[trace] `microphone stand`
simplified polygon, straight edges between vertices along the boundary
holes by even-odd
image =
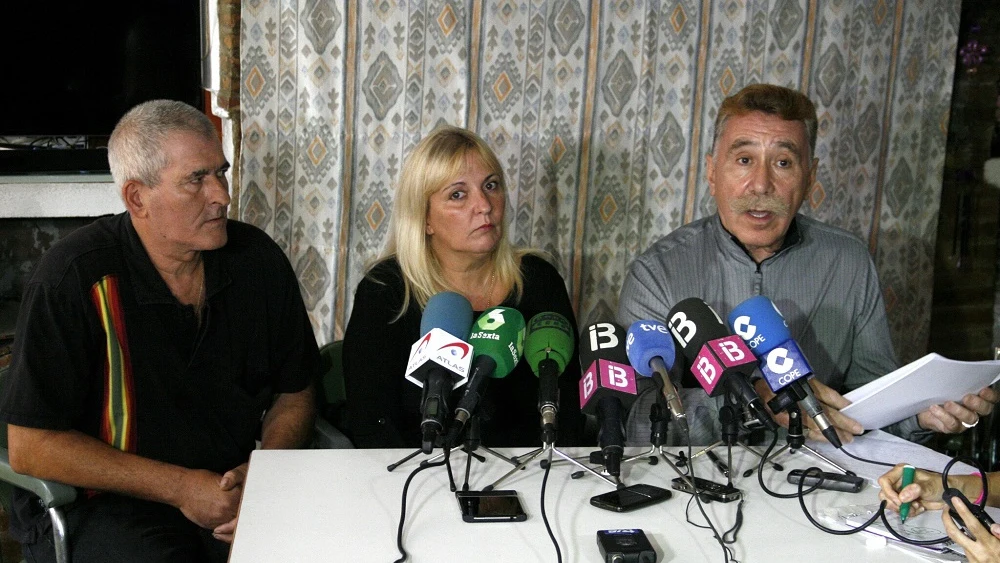
[[[732,453],[731,449],[733,445],[738,446],[760,459],[763,459],[763,455],[752,448],[739,438],[737,416],[738,408],[734,403],[731,393],[724,394],[725,402],[719,413],[721,423],[723,427],[722,432],[722,439],[691,455],[692,460],[711,451],[715,448],[726,444],[730,471],[730,476],[733,470],[732,463]],[[775,469],[780,471],[780,466],[776,466]]]
[[[482,490],[486,491],[493,490],[501,483],[516,472],[522,469],[535,458],[542,454],[547,454],[546,458],[541,461],[543,467],[553,465],[552,456],[557,455],[564,460],[577,466],[587,472],[607,482],[618,489],[622,484],[613,480],[609,477],[602,474],[555,447],[555,442],[557,434],[555,419],[556,409],[550,405],[542,409],[542,447],[532,450],[523,456],[516,456],[511,458],[516,464],[514,468],[510,470],[495,481]]]
[[[466,485],[468,481],[469,467],[472,457],[481,462],[485,462],[486,458],[475,451],[481,449],[501,460],[516,466],[517,464],[516,458],[509,458],[488,447],[481,445],[480,430],[480,419],[478,414],[471,416],[466,428],[465,437],[462,447],[458,449],[468,455],[466,475]],[[390,472],[417,455],[423,453],[423,449],[418,449],[394,463],[387,466],[387,470]],[[444,453],[442,452],[421,462],[423,464],[432,463],[444,457]],[[452,445],[444,444],[441,447],[447,447],[449,453],[456,448]],[[456,491],[457,487],[451,478],[451,490]],[[448,468],[450,476],[451,469],[449,464]]]
[[[651,444],[648,450],[622,460],[623,465],[648,457],[651,465],[658,461],[657,454],[682,478],[686,480],[693,487],[690,477],[679,469],[679,465],[685,465],[687,460],[683,453],[677,457],[677,465],[667,455],[675,456],[663,448],[667,440],[667,432],[670,419],[665,398],[662,393],[656,393],[656,403],[651,405],[649,417],[651,423],[650,440]]]
[[[805,450],[844,474],[854,474],[830,459],[813,448],[805,444],[805,440],[801,410],[797,404],[793,403],[785,409],[789,416],[789,424],[787,434],[787,443],[781,448],[772,454],[766,461],[771,462],[779,455],[787,450],[789,454],[793,454],[798,450]]]

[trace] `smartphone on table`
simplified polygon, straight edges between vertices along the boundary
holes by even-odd
[[[513,490],[491,490],[489,491],[457,491],[456,495],[462,512],[463,521],[472,523],[483,522],[519,522],[527,520],[527,516],[520,502],[517,492]]]
[[[618,512],[625,512],[633,510],[669,499],[672,495],[671,491],[656,486],[645,484],[635,484],[617,490],[595,496],[590,499],[592,505],[601,508]]]

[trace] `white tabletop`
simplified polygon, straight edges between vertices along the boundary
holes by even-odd
[[[230,562],[395,561],[399,556],[396,543],[402,491],[406,478],[425,456],[420,455],[390,473],[385,467],[411,452],[404,450],[294,450],[290,451],[256,451],[252,456]],[[464,523],[443,466],[424,470],[413,479],[408,493],[403,541],[411,562],[518,561],[556,562],[555,550],[547,534],[540,510],[540,490],[543,472],[536,461],[498,488],[517,490],[529,518],[521,523]],[[659,555],[658,561],[723,561],[722,550],[709,531],[686,523],[685,510],[689,495],[675,491],[671,500],[622,515],[589,505],[589,497],[611,490],[611,485],[591,475],[572,480],[569,464],[558,464],[550,471],[545,500],[546,513],[566,562],[602,562],[596,539],[598,529],[642,528]],[[742,471],[750,466],[749,455],[736,448],[734,452],[734,484],[745,493],[744,523],[733,549],[739,562],[808,560],[812,563],[854,561],[919,561],[913,554],[865,540],[865,535],[831,536],[809,525],[796,500],[772,498],[760,489],[755,477],[742,478]],[[668,465],[639,462],[624,466],[622,477],[627,484],[642,482],[668,488],[676,473]],[[814,514],[826,507],[877,502],[877,489],[869,486],[859,494],[819,491],[807,496],[807,505]],[[507,471],[511,466],[487,454],[485,463],[473,463],[471,489],[480,489]],[[768,487],[790,493],[795,489],[784,480],[787,468],[813,466],[813,460],[800,453],[784,458],[785,472],[766,471]],[[705,505],[716,525],[728,530],[735,521],[737,503]],[[724,478],[701,456],[695,470],[699,476],[724,482]],[[455,452],[451,460],[459,487],[464,477],[465,453]],[[703,522],[695,503],[691,503],[691,520]]]

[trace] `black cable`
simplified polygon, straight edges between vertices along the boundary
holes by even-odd
[[[540,508],[543,521],[547,532],[555,548],[558,563],[562,563],[561,551],[557,540],[555,537],[548,520],[545,509],[545,496],[547,481],[551,468],[551,451],[550,453],[550,463],[545,464],[543,477],[540,494],[541,498],[540,503]]]
[[[403,546],[403,542],[402,538],[405,519],[406,507],[406,500],[408,489],[412,480],[419,472],[432,467],[438,467],[449,463],[449,459],[450,449],[444,448],[444,458],[442,461],[430,463],[426,462],[422,462],[417,468],[412,471],[405,482],[402,493],[401,510],[397,533],[397,547],[401,555],[399,559],[395,560],[394,563],[401,563],[407,560],[408,555]]]
[[[769,489],[765,484],[763,480],[763,474],[765,462],[769,457],[777,442],[778,434],[774,432],[772,441],[760,458],[757,470],[757,478],[759,485],[764,492],[772,497],[785,499],[800,498],[806,494],[813,492],[822,484],[822,478],[808,490],[804,491],[800,488],[798,493],[788,494],[778,493]],[[804,474],[799,483],[801,486],[804,481]]]
[[[686,437],[687,443],[688,471],[694,491],[693,495],[699,509],[714,537],[723,549],[724,559],[724,563],[739,563],[733,551],[723,540],[723,536],[719,534],[705,510],[700,497],[700,492],[696,484],[693,459],[692,457],[693,453],[691,443],[690,429],[689,428]]]
[[[883,462],[872,460],[867,459],[856,456],[852,454],[844,448],[842,448],[839,450],[849,457],[856,460],[871,464],[884,466],[887,467],[895,467],[896,464]]]

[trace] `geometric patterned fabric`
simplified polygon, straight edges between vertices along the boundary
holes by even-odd
[[[330,2],[326,0],[242,0],[240,48],[242,121],[238,217],[265,229],[287,253],[298,274],[319,342],[341,337],[358,281],[383,246],[401,162],[420,138],[442,122],[474,129],[495,149],[509,178],[508,217],[513,242],[549,252],[565,279],[581,325],[612,318],[627,264],[651,243],[681,225],[715,211],[705,180],[704,157],[711,144],[713,119],[722,100],[748,83],[769,82],[803,90],[818,104],[817,180],[805,199],[801,212],[851,231],[868,242],[878,268],[899,360],[908,361],[925,353],[929,328],[933,259],[960,10],[960,3],[935,1],[683,0],[655,1],[543,0]]]

